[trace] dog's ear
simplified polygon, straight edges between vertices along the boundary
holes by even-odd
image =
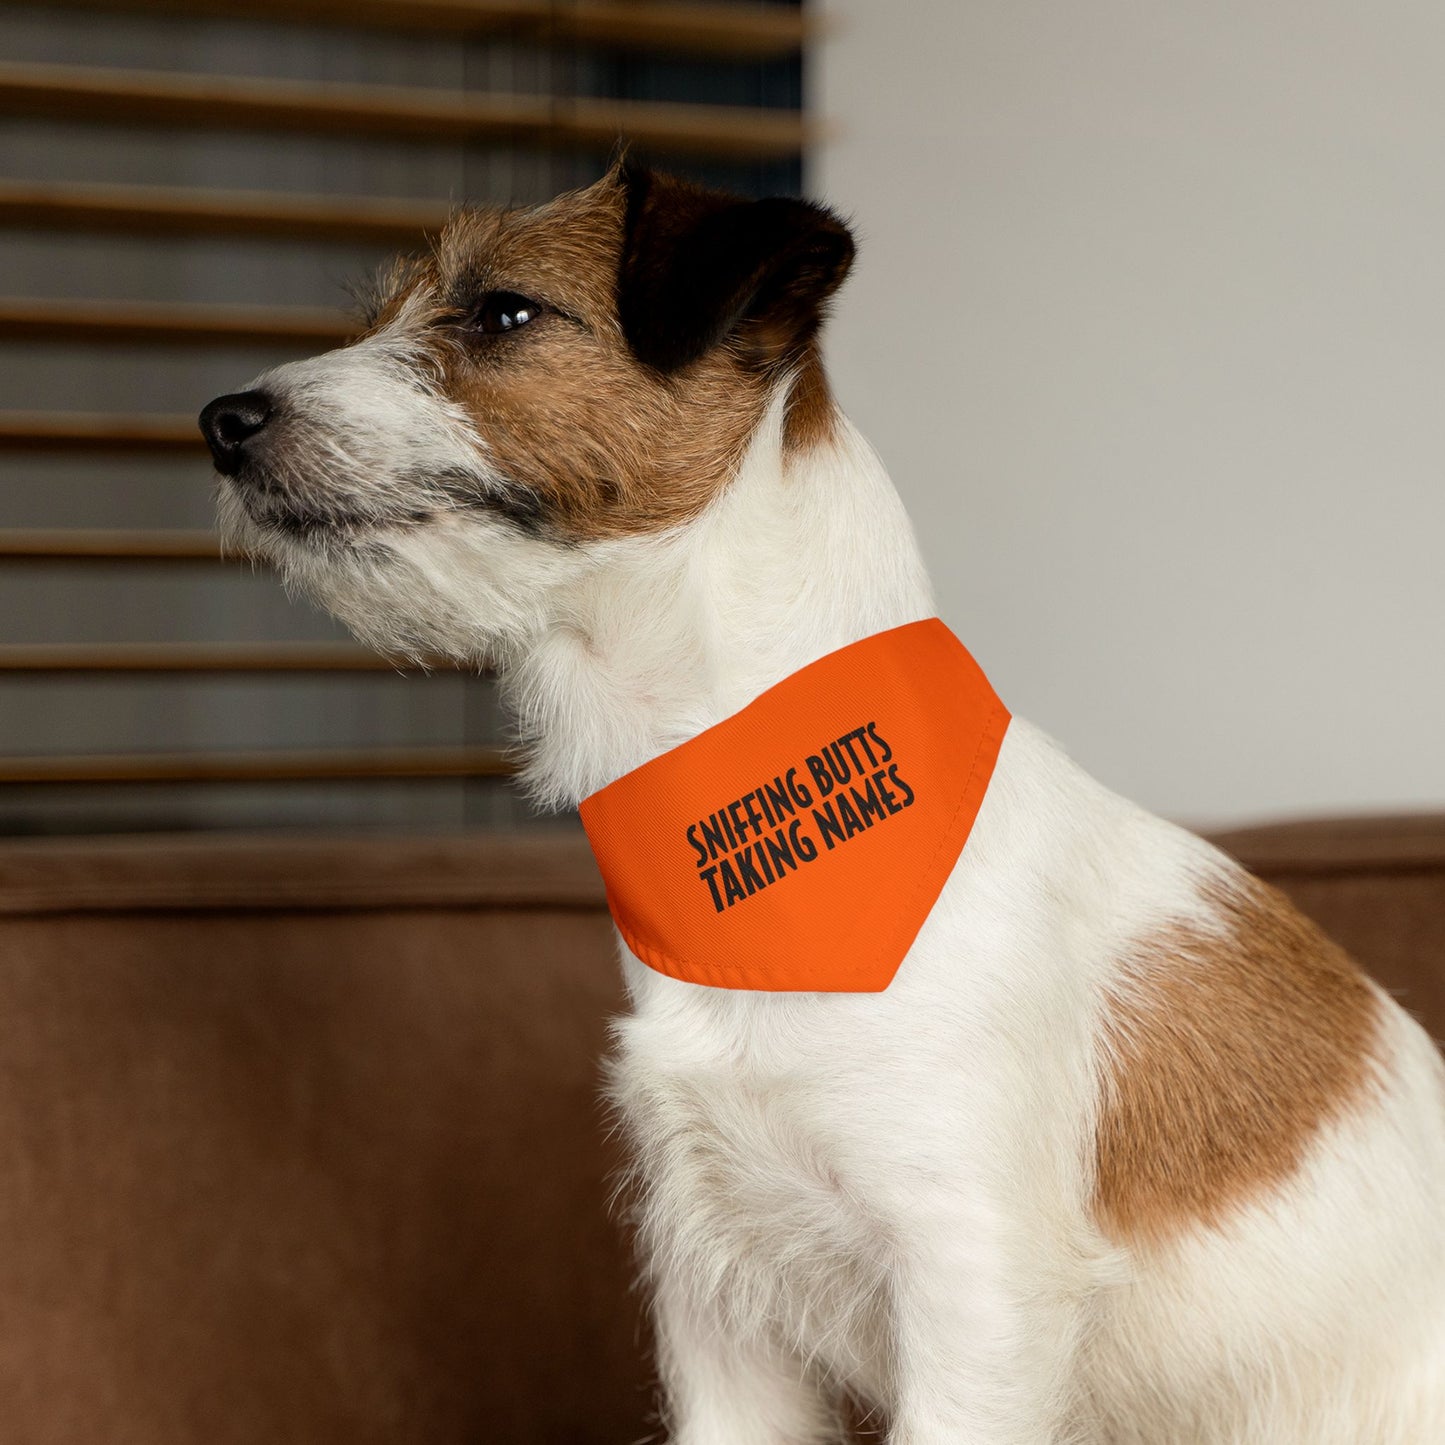
[[[767,365],[797,357],[822,321],[827,300],[845,278],[854,254],[854,242],[844,222],[823,207],[785,197],[752,201],[701,188],[624,161],[613,172],[626,197],[624,232],[618,287],[619,317],[628,343],[639,360],[664,373],[680,370],[734,334],[754,359]]]

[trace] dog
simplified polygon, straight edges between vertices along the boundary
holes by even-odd
[[[1024,720],[1011,720],[969,837],[887,987],[867,992],[714,988],[668,976],[621,949],[632,1013],[617,1025],[610,1089],[636,1159],[641,1254],[654,1310],[665,1421],[674,1445],[815,1445],[840,1438],[842,1410],[860,1401],[895,1445],[1398,1445],[1445,1441],[1445,1070],[1426,1033],[1282,898],[1206,843],[1107,792]],[[793,199],[741,200],[621,160],[596,184],[533,209],[459,211],[429,254],[389,273],[359,341],[272,371],[204,409],[223,531],[386,653],[494,666],[518,727],[526,785],[548,806],[573,806],[715,728],[821,657],[934,615],[934,600],[907,517],[879,460],[831,400],[818,331],[855,254],[848,226],[828,209]]]

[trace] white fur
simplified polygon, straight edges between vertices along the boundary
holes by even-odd
[[[1390,1003],[1380,1094],[1318,1139],[1303,1170],[1283,1191],[1242,1208],[1223,1231],[1196,1230],[1153,1255],[1111,1245],[1090,1217],[1103,1000],[1127,983],[1119,965],[1133,941],[1172,919],[1209,923],[1199,885],[1232,867],[1208,845],[1107,793],[1024,721],[1013,722],[967,849],[891,987],[878,995],[755,994],[680,984],[622,955],[634,1012],[618,1024],[613,1094],[636,1151],[647,1269],[655,1294],[669,1424],[676,1445],[805,1445],[835,1438],[834,1403],[843,1388],[880,1407],[895,1445],[1424,1445],[1445,1439],[1445,1092],[1434,1046]],[[909,523],[875,454],[845,422],[833,443],[784,462],[779,394],[735,479],[703,516],[669,534],[563,548],[474,513],[445,513],[424,527],[383,529],[362,550],[267,534],[232,506],[230,524],[374,643],[497,660],[528,747],[530,785],[547,801],[567,805],[724,717],[803,664],[856,639],[935,611]],[[368,391],[370,474],[405,472],[395,422],[442,405],[422,387],[398,399]],[[271,377],[272,387],[347,396],[355,375],[329,359]],[[463,444],[441,411],[440,446]]]

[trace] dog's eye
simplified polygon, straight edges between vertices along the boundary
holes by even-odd
[[[541,304],[518,293],[506,291],[494,291],[486,294],[471,316],[472,324],[484,334],[499,334],[517,329],[535,319],[544,309]]]

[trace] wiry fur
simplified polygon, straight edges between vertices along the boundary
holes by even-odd
[[[1445,1439],[1445,1073],[1429,1039],[1384,995],[1364,989],[1355,1063],[1281,1177],[1247,1168],[1217,1218],[1177,1211],[1144,1236],[1106,1227],[1098,1205],[1098,1141],[1115,1083],[1133,1066],[1115,1022],[1150,974],[1175,966],[1159,939],[1226,935],[1221,903],[1248,888],[1238,869],[1208,845],[1107,793],[1025,722],[1014,720],[968,846],[891,987],[877,995],[752,994],[677,983],[622,954],[633,1012],[618,1024],[611,1092],[635,1151],[638,1219],[656,1311],[667,1419],[676,1445],[804,1445],[836,1439],[838,1399],[845,1390],[879,1412],[894,1445],[1417,1445]],[[308,419],[285,488],[343,498],[345,517],[334,527],[283,527],[225,488],[227,526],[379,647],[496,662],[527,748],[529,786],[548,803],[566,805],[741,708],[770,684],[850,641],[935,611],[909,525],[876,455],[840,418],[808,449],[785,444],[789,371],[772,375],[744,456],[700,511],[669,527],[587,536],[528,530],[488,508],[452,505],[424,477],[431,466],[469,476],[481,490],[514,484],[490,462],[486,416],[462,410],[382,332],[373,340],[266,380]],[[1229,936],[1243,967],[1253,966],[1249,936]]]

